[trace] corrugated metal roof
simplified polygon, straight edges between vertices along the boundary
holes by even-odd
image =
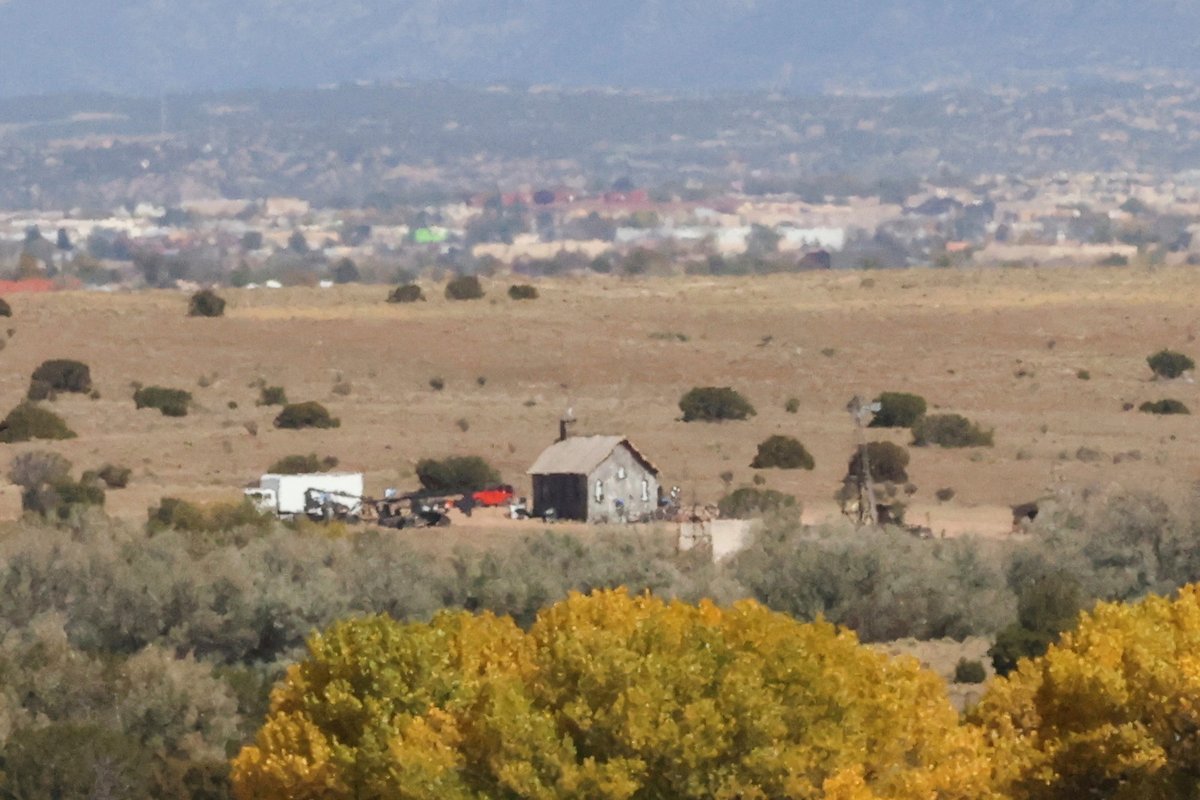
[[[657,468],[647,459],[623,436],[598,436],[569,437],[552,445],[542,452],[527,472],[532,475],[561,474],[588,474],[608,457],[618,445],[623,444],[650,469],[657,473]]]

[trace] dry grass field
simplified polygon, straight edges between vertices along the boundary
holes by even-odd
[[[22,399],[32,370],[45,358],[74,358],[89,363],[100,397],[61,396],[54,407],[80,435],[68,442],[5,445],[0,463],[27,449],[56,449],[82,469],[113,461],[134,468],[130,488],[108,493],[110,513],[139,519],[161,495],[230,500],[279,456],[311,452],[336,455],[345,468],[366,471],[369,492],[416,486],[412,466],[421,456],[484,455],[521,491],[529,491],[525,469],[556,434],[559,415],[570,405],[579,419],[575,432],[627,434],[691,500],[713,501],[723,493],[722,472],[732,472],[734,486],[749,483],[756,444],[773,433],[793,434],[806,444],[818,464],[813,472],[764,471],[768,486],[798,495],[813,521],[837,513],[832,498],[856,439],[845,405],[853,395],[900,389],[923,394],[936,409],[959,412],[995,429],[995,448],[972,450],[913,449],[909,472],[917,487],[909,520],[950,532],[1002,533],[1009,528],[1008,506],[1049,492],[1120,486],[1177,495],[1200,478],[1200,439],[1194,419],[1122,411],[1122,405],[1173,396],[1200,412],[1200,391],[1190,380],[1154,381],[1144,358],[1164,346],[1200,356],[1196,335],[1200,271],[1090,270],[893,271],[727,279],[558,279],[539,282],[541,300],[511,302],[502,279],[488,281],[486,299],[453,303],[427,285],[428,303],[388,305],[385,286],[221,292],[230,302],[224,319],[187,319],[187,296],[177,293],[15,295],[0,385],[0,405],[6,410]],[[759,413],[749,421],[714,424],[679,422],[678,398],[695,385],[731,385],[751,399]],[[256,407],[256,379],[284,386],[291,401],[319,400],[343,421],[340,429],[281,432],[270,424],[278,408]],[[189,389],[197,407],[182,420],[133,409],[131,382]],[[2,497],[4,516],[20,512],[14,486]],[[933,492],[946,486],[957,492],[950,503],[938,504]],[[878,431],[880,437],[907,443],[907,431]],[[801,400],[798,414],[785,413],[784,404],[793,395]],[[1100,452],[1099,459],[1079,460],[1080,447]],[[349,394],[333,393],[337,382],[349,383]],[[1113,458],[1134,450],[1141,458]]]

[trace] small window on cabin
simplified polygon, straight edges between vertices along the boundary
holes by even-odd
[[[604,491],[603,482],[599,480],[595,481],[595,500],[598,502],[602,502],[604,497]]]
[[[619,466],[617,470],[616,476],[618,480],[624,480],[626,477],[626,471],[623,466]]]
[[[641,500],[645,502],[649,501],[649,485],[648,480],[643,479],[641,482]]]

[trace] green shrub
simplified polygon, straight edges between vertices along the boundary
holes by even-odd
[[[281,405],[287,405],[287,397],[284,387],[278,386],[263,386],[260,390],[260,397],[256,404],[260,406]]]
[[[81,713],[79,720],[60,721],[13,731],[5,750],[5,796],[15,798],[50,798],[77,799],[99,797],[151,797],[152,774],[154,767],[150,749],[142,745],[135,737],[85,719]]]
[[[192,317],[221,317],[224,313],[226,301],[210,289],[204,289],[192,295],[189,304],[188,315]]]
[[[0,442],[8,443],[29,441],[35,439],[58,440],[75,438],[75,434],[60,417],[51,411],[29,403],[22,403],[11,411],[0,423]]]
[[[872,480],[877,483],[884,483],[888,482],[900,484],[908,481],[907,467],[911,458],[906,448],[891,442],[877,441],[866,443],[866,453]],[[862,463],[863,447],[861,446],[855,450],[848,464],[847,477],[857,481],[863,473]]]
[[[1177,378],[1186,371],[1191,370],[1196,366],[1191,358],[1184,354],[1166,349],[1163,349],[1147,358],[1147,363],[1156,376],[1169,379]]]
[[[94,481],[82,481],[76,482],[67,480],[50,486],[60,496],[59,514],[63,516],[64,506],[81,505],[103,506],[105,502],[105,492],[103,486]]]
[[[268,468],[267,472],[275,474],[301,474],[323,472],[329,471],[337,466],[340,460],[330,455],[320,459],[314,452],[306,455],[288,455],[277,461]]]
[[[39,401],[48,400],[52,401],[56,399],[57,394],[50,384],[41,380],[32,380],[26,394],[26,399],[34,402]]]
[[[158,506],[149,509],[147,529],[152,533],[163,530],[172,529],[183,531],[203,531],[207,529],[207,522],[203,509],[195,504],[178,498],[168,497],[162,497]]]
[[[792,495],[783,493],[776,490],[753,487],[741,487],[721,499],[718,504],[718,509],[722,517],[731,518],[744,518],[762,516],[791,509],[798,510],[797,499]]]
[[[1083,591],[1077,578],[1063,570],[1056,570],[1038,576],[1024,585],[1018,593],[1017,622],[1000,631],[993,646],[989,651],[996,673],[1002,676],[1013,670],[1021,658],[1030,658],[1042,655],[1050,644],[1057,640],[1060,633],[1074,626],[1083,607]]]
[[[345,284],[360,281],[360,272],[352,259],[343,256],[334,266],[332,270],[333,279],[336,284]]]
[[[420,286],[416,284],[410,283],[395,288],[387,297],[387,302],[392,303],[408,303],[420,301],[425,301],[426,299]]]
[[[683,421],[708,421],[743,420],[756,414],[755,408],[739,393],[730,387],[695,387],[683,395],[678,404],[683,414]]]
[[[880,405],[880,409],[870,423],[869,427],[882,428],[910,428],[926,412],[927,406],[925,399],[917,394],[898,392],[883,392],[876,400]]]
[[[35,369],[31,377],[31,393],[33,389],[32,384],[40,382],[44,383],[52,390],[62,392],[87,393],[92,390],[92,384],[89,367],[82,362],[66,359],[56,359],[45,361]]]
[[[272,515],[259,511],[247,500],[235,503],[219,503],[203,506],[177,498],[163,497],[158,506],[150,509],[148,515],[147,531],[151,534],[170,529],[186,532],[208,533],[225,532],[244,526],[265,530],[272,526],[274,519]]]
[[[1021,658],[1034,658],[1044,654],[1056,636],[1043,631],[1032,631],[1014,623],[1004,628],[997,633],[994,644],[987,652],[992,661],[994,670],[998,676],[1004,676],[1015,670]]]
[[[948,502],[954,498],[957,492],[951,487],[943,487],[945,488],[940,488],[935,491],[935,497],[940,502]]]
[[[469,275],[456,278],[448,282],[445,288],[445,298],[452,300],[466,300],[483,298],[484,294],[482,286],[477,276]]]
[[[986,431],[959,414],[939,414],[922,417],[913,426],[913,444],[917,446],[935,445],[947,448],[955,448],[989,446],[993,445],[993,431]]]
[[[37,513],[47,518],[67,519],[70,515],[71,508],[77,506],[103,506],[105,498],[103,489],[96,481],[96,475],[86,473],[78,483],[70,478],[71,463],[66,459],[55,453],[44,451],[31,451],[15,457],[11,462],[8,477],[11,482],[22,488],[21,498],[23,510]]]
[[[152,408],[159,410],[163,416],[180,417],[186,416],[192,398],[190,393],[184,390],[153,386],[138,388],[133,397],[137,409]]]
[[[784,409],[787,413],[792,414],[798,413],[800,407],[800,403],[799,399],[795,397],[791,397],[785,402]]]
[[[803,444],[794,438],[781,435],[773,435],[759,444],[757,453],[750,466],[756,469],[776,468],[783,469],[800,469],[813,470],[815,465],[813,457],[806,449]]]
[[[0,297],[0,317],[12,317],[12,310],[10,305],[7,301]]]
[[[532,300],[539,298],[539,293],[535,286],[524,284],[516,284],[510,286],[508,290],[508,296],[513,300]]]
[[[1079,369],[1076,373],[1076,377],[1080,380],[1090,380],[1091,378],[1090,371],[1086,369]]]
[[[331,416],[326,408],[316,401],[306,402],[290,404],[284,407],[281,412],[274,420],[275,427],[286,429],[320,428],[324,429],[340,427],[340,420]]]
[[[46,483],[25,487],[21,494],[23,510],[36,513],[46,518],[66,519],[70,517],[72,509],[83,506],[103,506],[105,501],[105,490],[99,483],[85,475],[84,479],[77,482],[65,476]]]
[[[1190,414],[1190,410],[1183,402],[1173,399],[1164,399],[1152,402],[1147,401],[1140,405],[1138,411],[1145,413],[1149,413],[1159,415]]]
[[[103,482],[109,488],[126,488],[132,475],[132,470],[127,467],[111,464],[105,464],[95,473],[97,478]]]
[[[986,669],[980,660],[969,660],[965,658],[960,658],[955,667],[954,678],[954,683],[967,684],[978,684],[983,683],[986,679]]]
[[[417,477],[424,489],[434,492],[456,493],[480,490],[499,483],[500,477],[496,470],[482,458],[477,456],[457,456],[439,460],[427,458],[419,460],[415,469]]]

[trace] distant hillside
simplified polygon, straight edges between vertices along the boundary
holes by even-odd
[[[861,193],[903,197],[913,178],[965,179],[992,174],[1038,176],[1064,171],[1176,174],[1200,165],[1200,145],[1188,120],[1200,119],[1200,85],[1099,80],[1063,88],[1016,91],[950,88],[886,97],[725,92],[708,94],[529,89],[473,86],[441,81],[340,86],[335,88],[181,93],[139,98],[89,93],[0,99],[0,208],[108,207],[131,198],[177,203],[181,193],[242,198],[285,193],[332,205],[361,204],[371,198],[420,203],[500,187],[569,185],[603,187],[622,177],[673,194],[705,196],[714,187],[741,186],[747,193],[795,192],[808,197]]]
[[[1194,32],[1200,28],[1200,4],[1183,0],[1000,0],[989,4],[948,0],[659,0],[437,0],[194,0],[188,3],[135,0],[119,3],[81,3],[76,0],[0,0],[0,31],[4,31],[0,96],[85,90],[145,94],[167,91],[315,85],[364,79],[436,79],[679,88],[774,88],[807,92],[837,88],[910,89],[930,83],[1011,80],[1046,76],[1062,79],[1123,70],[1200,71],[1200,48],[1194,47]]]

